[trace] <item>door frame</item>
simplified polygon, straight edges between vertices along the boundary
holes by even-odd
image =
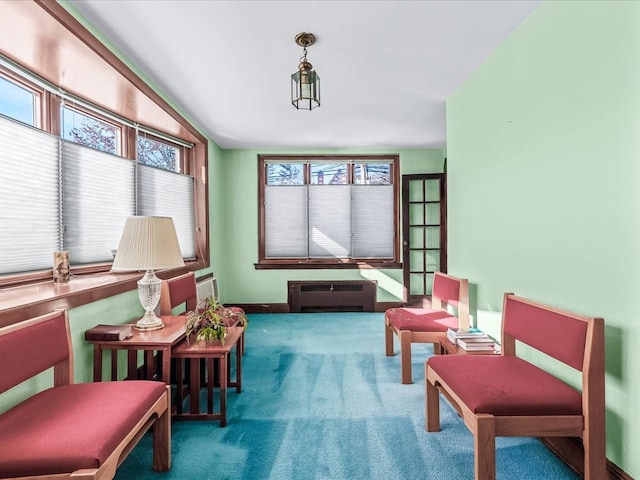
[[[410,227],[409,208],[410,204],[409,187],[411,181],[436,179],[440,180],[440,195],[439,199],[440,209],[440,272],[447,273],[447,204],[446,173],[430,173],[428,174],[410,174],[402,175],[402,198],[401,202],[402,214],[402,254],[403,276],[403,302],[405,305],[422,304],[425,299],[430,299],[430,295],[410,295],[410,276],[412,272],[410,262]],[[430,271],[424,271],[424,273],[433,273]]]

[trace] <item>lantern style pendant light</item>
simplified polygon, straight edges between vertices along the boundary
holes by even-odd
[[[311,63],[307,61],[307,47],[313,45],[316,40],[314,34],[302,32],[295,36],[295,43],[303,48],[303,55],[298,66],[298,71],[291,75],[291,93],[292,103],[296,109],[312,110],[312,109],[320,106],[320,79],[317,73],[314,71]]]

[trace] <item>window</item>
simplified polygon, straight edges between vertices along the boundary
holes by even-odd
[[[0,75],[0,114],[4,115],[29,125],[36,126],[39,124],[39,106],[40,96],[38,92],[6,77]]]
[[[73,100],[67,103],[56,94],[47,96],[50,110],[59,112],[59,125],[51,126],[52,133],[35,127],[41,95],[27,88],[14,77],[0,77],[0,114],[0,141],[4,148],[0,152],[3,174],[0,178],[0,204],[4,207],[0,213],[0,284],[10,284],[14,278],[45,272],[51,268],[53,251],[69,250],[72,267],[95,269],[112,262],[126,218],[132,215],[148,215],[169,216],[173,218],[184,259],[196,259],[195,178],[178,172],[186,170],[184,163],[190,156],[187,142],[170,140],[140,132],[136,125],[113,121],[108,111],[103,115]],[[122,147],[127,144],[137,145],[137,152],[126,152]]]
[[[288,269],[293,265],[339,265],[345,268],[362,264],[389,264],[398,262],[398,238],[397,201],[398,156],[302,156],[298,157],[259,155],[259,229],[260,235],[258,268],[276,268],[281,265]]]
[[[181,172],[181,150],[178,146],[170,144],[159,139],[150,137],[143,133],[137,135],[137,161],[141,164],[159,168],[175,172]]]
[[[88,113],[84,113],[80,110],[63,105],[61,112],[61,138],[105,152],[113,154],[121,154],[121,127],[110,123]]]

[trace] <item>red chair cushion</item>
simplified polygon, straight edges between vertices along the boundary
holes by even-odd
[[[521,358],[510,356],[442,355],[430,357],[427,361],[430,368],[439,375],[442,379],[475,414],[485,413],[497,416],[520,415],[582,415],[582,402],[580,393],[557,378]]]
[[[0,415],[0,478],[65,473],[85,468],[98,468],[107,458],[149,409],[166,392],[166,385],[159,381],[130,381],[74,384],[51,388],[33,396]]]
[[[448,328],[458,328],[458,318],[442,310],[436,310],[413,308],[394,308],[386,311],[385,315],[391,325],[400,330],[409,330],[419,332],[446,332]]]

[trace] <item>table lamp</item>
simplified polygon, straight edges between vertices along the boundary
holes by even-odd
[[[173,268],[184,266],[183,260],[172,218],[168,217],[134,216],[127,218],[117,251],[113,262],[112,271],[116,272],[131,271],[145,271],[144,276],[137,282],[140,302],[145,310],[144,316],[133,325],[133,329],[145,331],[155,330],[163,328],[164,324],[160,318],[156,316],[155,309],[159,301],[161,288],[161,281],[155,274],[153,270]]]

